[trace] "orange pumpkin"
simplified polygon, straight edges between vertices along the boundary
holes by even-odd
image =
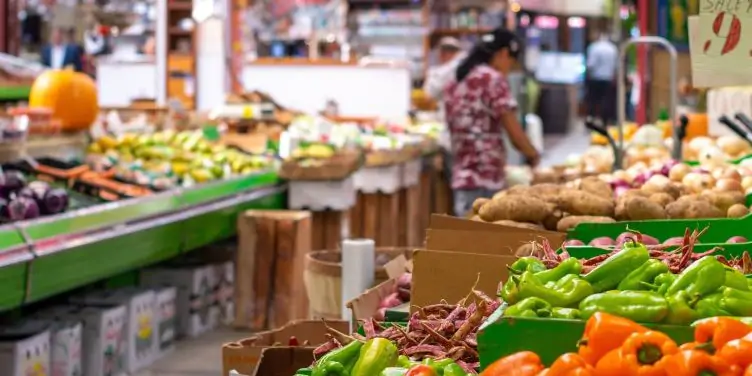
[[[96,85],[92,79],[85,74],[68,69],[62,70],[48,70],[37,77],[31,88],[29,99],[29,108],[47,108],[51,110],[53,118],[58,119],[61,123],[63,130],[72,131],[88,129],[98,116],[99,111]]]

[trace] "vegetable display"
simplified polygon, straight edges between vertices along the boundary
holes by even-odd
[[[48,183],[41,181],[34,181],[27,183],[26,177],[21,172],[10,170],[0,174],[0,220],[8,222],[37,218],[43,215],[51,215],[61,213],[67,210],[69,203],[68,193],[64,189],[51,187]]]
[[[379,308],[374,318],[379,321],[384,320],[387,309],[396,307],[410,301],[411,293],[412,277],[412,273],[405,273],[397,279],[397,285],[395,291],[384,298],[379,304]]]
[[[752,327],[735,318],[725,317],[714,317],[694,322],[694,341],[680,346],[665,334],[648,328],[627,319],[605,313],[596,313],[588,320],[576,353],[567,353],[560,356],[547,369],[537,354],[527,351],[516,353],[498,360],[490,365],[482,372],[480,376],[544,376],[567,375],[592,376],[628,376],[639,375],[662,376],[743,376],[752,374]]]
[[[650,251],[645,245],[634,240],[625,241],[620,250],[603,256],[582,261],[569,257],[567,253],[557,254],[549,250],[542,260],[534,257],[522,257],[510,266],[510,277],[502,286],[499,292],[500,297],[509,305],[504,312],[505,316],[515,317],[589,318],[598,312],[606,312],[644,323],[664,323],[678,325],[686,325],[697,319],[722,315],[733,316],[752,316],[752,292],[744,271],[730,266],[726,259],[708,252],[699,254],[692,251],[692,241],[700,232],[696,231],[691,235],[687,229],[688,244],[677,252]]]

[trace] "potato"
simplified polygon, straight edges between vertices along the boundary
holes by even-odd
[[[707,198],[711,204],[715,206],[721,211],[725,213],[727,212],[729,208],[735,204],[744,204],[746,199],[744,194],[740,192],[730,192],[706,191],[708,192],[703,192],[701,196]]]
[[[538,254],[542,251],[537,244],[533,242],[529,242],[524,244],[517,248],[515,252],[515,256],[519,257],[523,257],[534,256]]]
[[[603,198],[609,198],[613,197],[614,192],[610,184],[602,180],[597,177],[586,177],[581,180],[579,187],[580,190],[596,195]]]
[[[749,212],[749,211],[745,205],[741,204],[735,204],[728,208],[727,214],[726,216],[730,218],[738,218],[746,216]]]
[[[543,230],[545,229],[541,226],[536,224],[519,222],[508,220],[499,220],[492,223],[496,224],[506,226],[526,229],[537,230]]]
[[[661,205],[643,197],[631,197],[625,201],[624,208],[626,216],[631,220],[666,219],[667,215],[665,210]]]
[[[568,216],[559,221],[557,225],[557,231],[564,232],[577,226],[578,224],[583,223],[591,222],[596,223],[613,223],[616,221],[612,218],[603,216]]]
[[[717,207],[705,201],[695,201],[690,203],[684,213],[684,218],[689,219],[717,218],[724,218],[726,213],[722,211]]]
[[[567,190],[561,192],[558,197],[557,202],[559,209],[574,215],[579,215],[613,217],[614,213],[614,202],[611,197],[603,198],[587,192],[574,190]]]
[[[491,222],[502,220],[510,220],[520,222],[541,223],[551,212],[551,208],[543,201],[537,198],[523,195],[513,195],[509,196],[504,196],[497,200],[493,200],[483,205],[480,209],[478,214],[484,221]]]
[[[649,197],[650,201],[660,205],[660,206],[664,208],[669,204],[675,201],[674,197],[667,193],[656,193]]]
[[[487,203],[491,201],[491,199],[487,198],[477,198],[473,203],[472,208],[472,212],[473,214],[477,214],[482,206]]]
[[[553,231],[557,231],[557,224],[560,220],[569,215],[563,211],[556,209],[552,210],[551,214],[545,218],[542,222],[543,227],[548,230]]]
[[[665,211],[668,217],[672,219],[679,219],[684,218],[686,211],[690,204],[698,201],[696,200],[685,199],[683,200],[681,199],[688,196],[685,196],[669,204],[665,207]]]
[[[478,215],[474,215],[469,219],[472,221],[476,221],[483,222],[483,221]]]

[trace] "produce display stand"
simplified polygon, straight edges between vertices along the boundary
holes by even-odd
[[[400,211],[403,171],[404,163],[396,163],[382,166],[367,166],[358,171],[355,176],[355,186],[358,192],[357,201],[353,209],[350,228],[351,236],[358,238],[365,238],[374,239],[377,246],[385,247],[398,245],[400,238],[398,230]]]
[[[254,174],[183,188],[175,189],[145,197],[107,203],[43,218],[3,225],[0,230],[0,312],[12,309],[127,271],[165,260],[234,235],[236,231],[236,218],[238,213],[251,208],[283,208],[285,187],[274,172],[261,172]]]
[[[356,203],[355,179],[354,175],[350,175],[341,180],[335,181],[324,180],[318,181],[289,181],[289,195],[288,208],[294,210],[308,209],[312,211],[312,249],[316,250],[329,249],[337,249],[343,240],[350,236],[350,227],[349,222],[350,210]]]

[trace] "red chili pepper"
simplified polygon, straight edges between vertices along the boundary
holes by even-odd
[[[296,347],[300,346],[298,339],[294,336],[289,337],[288,346],[292,347]]]
[[[438,376],[434,370],[434,369],[427,365],[419,364],[421,365],[416,365],[410,368],[405,374],[405,376]]]

